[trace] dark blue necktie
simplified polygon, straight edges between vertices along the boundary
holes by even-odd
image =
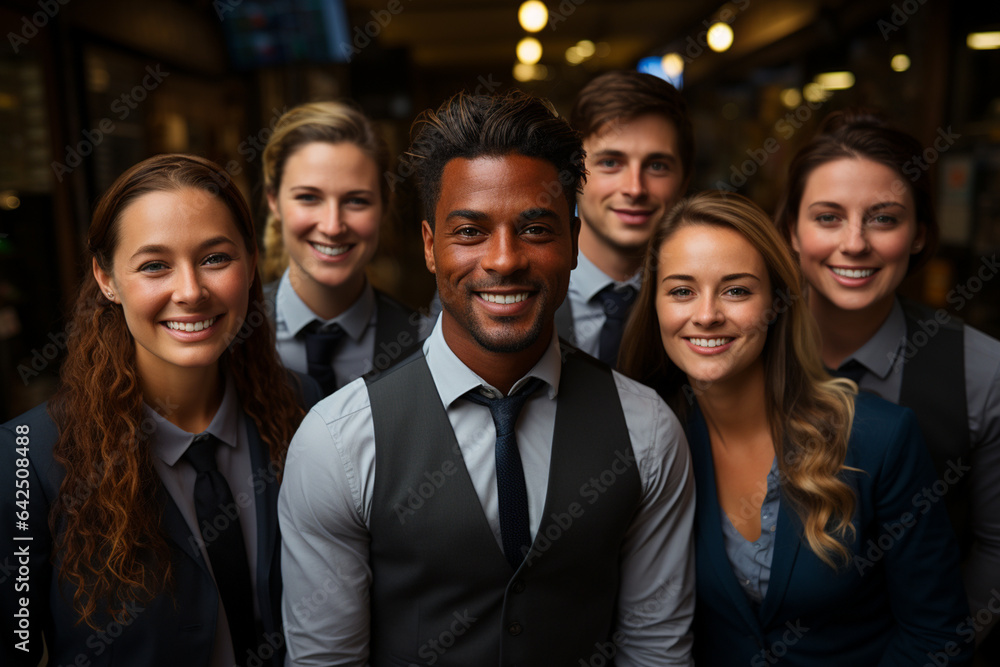
[[[333,393],[337,388],[336,376],[332,365],[336,346],[344,335],[344,331],[337,323],[323,329],[320,322],[314,321],[304,329],[304,340],[306,349],[307,365],[308,374],[319,383],[325,395]]]
[[[600,333],[598,358],[607,365],[615,367],[625,324],[631,305],[635,299],[636,291],[633,286],[627,285],[616,289],[615,284],[610,284],[599,292],[597,296],[602,306],[605,316],[605,322]]]
[[[527,494],[523,468],[516,440],[515,427],[519,413],[525,402],[543,383],[538,378],[531,378],[517,395],[507,397],[487,398],[476,389],[466,393],[464,398],[489,407],[496,428],[496,439],[495,452],[501,536],[505,557],[513,570],[517,570],[531,545]]]
[[[866,371],[866,369],[861,363],[854,359],[852,359],[842,364],[837,370],[826,369],[831,376],[845,378],[849,379],[860,385],[860,382]]]
[[[256,624],[254,616],[251,577],[241,524],[237,506],[227,481],[217,467],[215,456],[216,449],[223,441],[208,433],[196,437],[183,456],[197,472],[194,490],[195,510],[207,553],[226,615],[237,664],[244,664],[248,654],[257,651]]]

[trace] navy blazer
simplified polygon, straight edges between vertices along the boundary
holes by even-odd
[[[821,561],[804,541],[801,522],[782,493],[769,586],[757,612],[739,585],[725,551],[713,461],[706,424],[697,407],[687,428],[696,482],[696,607],[694,628],[696,664],[715,667],[780,665],[809,666],[847,665],[853,667],[947,664],[951,667],[970,664],[974,639],[959,571],[959,552],[933,468],[912,411],[863,393],[858,398],[845,465],[859,470],[842,472],[842,478],[856,491],[857,503],[853,522],[857,534],[849,546],[852,562],[836,571]]]
[[[0,426],[0,555],[0,611],[3,640],[0,649],[0,665],[37,665],[42,655],[44,635],[51,665],[147,667],[207,667],[211,656],[220,602],[216,588],[186,521],[167,491],[158,484],[158,502],[163,508],[163,528],[168,538],[174,578],[172,590],[147,601],[129,605],[122,623],[99,615],[97,632],[85,624],[76,625],[78,617],[72,607],[72,589],[58,579],[58,572],[52,561],[53,538],[48,527],[49,510],[66,472],[52,457],[58,430],[43,404]],[[280,658],[284,651],[281,617],[280,541],[277,514],[278,481],[269,466],[269,453],[252,420],[244,414],[256,491],[257,549],[257,599],[268,647],[262,645],[259,656]],[[17,648],[23,637],[16,635],[21,598],[27,598],[28,653]],[[308,408],[320,393],[315,381],[300,376],[299,395]],[[17,530],[16,513],[22,511],[24,495],[15,493],[17,479],[27,479],[21,491],[27,490],[27,530]],[[19,451],[18,436],[27,437],[27,445]],[[29,555],[21,559],[24,548]]]

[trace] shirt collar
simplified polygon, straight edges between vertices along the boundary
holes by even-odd
[[[354,341],[360,341],[371,321],[376,304],[374,290],[366,279],[361,296],[345,311],[336,317],[325,321],[313,312],[302,300],[291,285],[289,275],[291,271],[287,268],[278,285],[276,297],[276,327],[278,340],[285,340],[295,337],[301,330],[315,320],[319,321],[325,326],[336,322]]]
[[[623,285],[631,285],[638,290],[641,285],[641,269],[634,274],[624,282],[615,281],[589,260],[581,251],[578,255],[577,268],[571,273],[571,278],[585,301],[590,301],[603,289],[610,284]]]
[[[904,313],[899,300],[895,299],[889,315],[877,332],[860,348],[849,357],[859,362],[871,373],[884,380],[892,371],[906,336],[906,327]]]
[[[499,394],[501,393],[464,364],[450,348],[444,338],[442,326],[443,315],[438,317],[434,328],[424,345],[424,351],[427,362],[440,396],[445,407],[449,407],[453,402],[469,391],[484,386]],[[548,395],[553,401],[556,397],[561,371],[561,353],[557,335],[553,332],[552,340],[543,355],[527,374],[516,382],[512,388],[512,393],[516,393],[531,377],[536,377],[548,385]]]
[[[147,404],[144,404],[144,411],[147,419],[152,419],[156,427],[151,436],[153,454],[171,467],[180,459],[198,434],[190,433],[173,424]],[[237,446],[239,429],[239,412],[238,396],[232,376],[227,373],[223,398],[219,408],[208,426],[203,433],[211,433],[233,449]]]

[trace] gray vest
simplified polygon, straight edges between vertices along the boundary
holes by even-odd
[[[903,371],[899,404],[913,409],[939,476],[952,479],[961,466],[971,465],[973,455],[969,427],[965,375],[964,334],[962,322],[952,317],[943,324],[935,320],[935,311],[915,302],[903,301],[906,330]],[[967,557],[973,540],[970,512],[972,504],[970,476],[962,473],[957,483],[948,486],[944,499],[962,551],[963,560]]]
[[[615,383],[608,368],[580,352],[565,355],[559,388],[549,480],[542,520],[533,544],[519,570],[512,572],[487,521],[422,352],[368,383],[376,443],[376,472],[370,526],[371,598],[371,662],[372,666],[423,664],[460,667],[494,665],[576,665],[581,658],[585,662],[611,639],[615,621],[621,543],[641,499],[641,484]]]

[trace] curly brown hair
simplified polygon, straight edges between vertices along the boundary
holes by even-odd
[[[145,416],[133,338],[127,326],[123,310],[105,296],[89,268],[93,259],[110,274],[123,211],[139,197],[152,192],[196,188],[214,195],[228,208],[250,255],[257,255],[257,240],[248,206],[228,174],[216,164],[197,156],[171,154],[146,159],[121,175],[97,203],[88,234],[87,272],[73,307],[67,329],[67,356],[61,371],[61,385],[48,408],[60,432],[53,455],[66,472],[49,517],[61,579],[72,587],[75,607],[82,621],[96,629],[96,615],[103,612],[120,619],[126,611],[126,601],[147,600],[169,589],[172,579],[168,545],[161,527],[163,493],[147,442],[153,423]],[[273,332],[265,316],[261,279],[256,272],[249,293],[248,313],[242,329],[223,354],[221,362],[233,376],[243,411],[253,420],[279,471],[290,439],[304,414],[289,383],[279,381],[286,373],[277,357]]]

